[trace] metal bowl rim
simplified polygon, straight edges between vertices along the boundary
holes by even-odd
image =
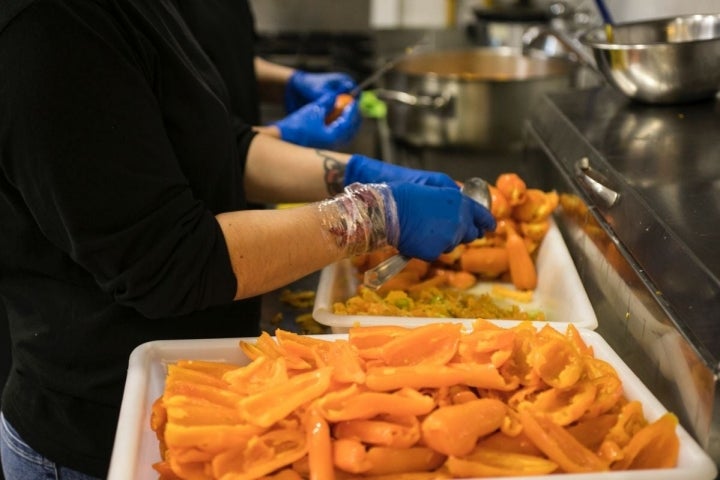
[[[720,35],[712,38],[688,40],[689,41],[673,42],[639,43],[614,43],[591,39],[592,35],[604,32],[605,26],[601,26],[588,29],[579,36],[579,41],[586,46],[603,50],[645,50],[653,48],[677,48],[681,46],[688,46],[720,42]],[[658,25],[680,20],[692,19],[713,18],[720,24],[720,13],[714,13],[710,14],[692,14],[676,16],[671,16],[647,20],[614,24],[614,28],[621,28],[628,27]]]

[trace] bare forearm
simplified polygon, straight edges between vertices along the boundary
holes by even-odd
[[[323,229],[321,217],[315,204],[284,210],[241,211],[221,214],[216,217],[225,237],[232,265],[237,281],[236,299],[246,298],[271,291],[311,273],[343,257],[343,250],[337,246]]]
[[[338,193],[342,190],[345,165],[350,158],[348,154],[301,147],[264,135],[257,135],[253,141],[247,156],[244,188],[249,199],[256,202],[278,203],[285,202],[302,202],[317,201]]]
[[[260,90],[260,94],[263,100],[274,102],[278,102],[282,101],[283,94],[285,85],[294,71],[294,69],[278,64],[270,62],[259,57],[255,57],[255,66],[256,76]]]

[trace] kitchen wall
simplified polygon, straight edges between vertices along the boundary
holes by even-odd
[[[370,26],[370,6],[371,0],[250,0],[255,16],[257,30],[261,32],[309,32],[313,31],[332,32],[344,32],[367,31]]]
[[[605,0],[607,7],[616,23],[671,16],[698,13],[720,13],[720,0]],[[583,0],[582,3],[594,9],[594,1]]]
[[[258,31],[317,31],[342,32],[365,31],[370,28],[384,29],[389,28],[437,28],[454,24],[463,25],[473,20],[472,7],[514,3],[513,0],[250,0],[256,15]],[[720,13],[720,0],[605,0],[615,21],[621,22],[693,13]],[[596,13],[594,0],[565,0],[570,6],[581,7]],[[448,6],[456,11],[454,17],[448,14]],[[553,0],[534,0],[538,3],[545,4]]]

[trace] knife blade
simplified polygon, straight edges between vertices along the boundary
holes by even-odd
[[[414,53],[421,47],[426,44],[424,36],[422,39],[411,46],[406,48],[403,53],[396,56],[387,61],[356,85],[349,93],[351,96],[356,97],[366,88],[374,83],[386,73],[396,66],[400,62]]]

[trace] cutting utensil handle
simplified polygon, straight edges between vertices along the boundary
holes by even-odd
[[[363,284],[368,287],[375,290],[379,289],[383,284],[396,275],[405,268],[410,260],[410,257],[398,254],[396,254],[388,258],[373,268],[366,271],[363,278]]]

